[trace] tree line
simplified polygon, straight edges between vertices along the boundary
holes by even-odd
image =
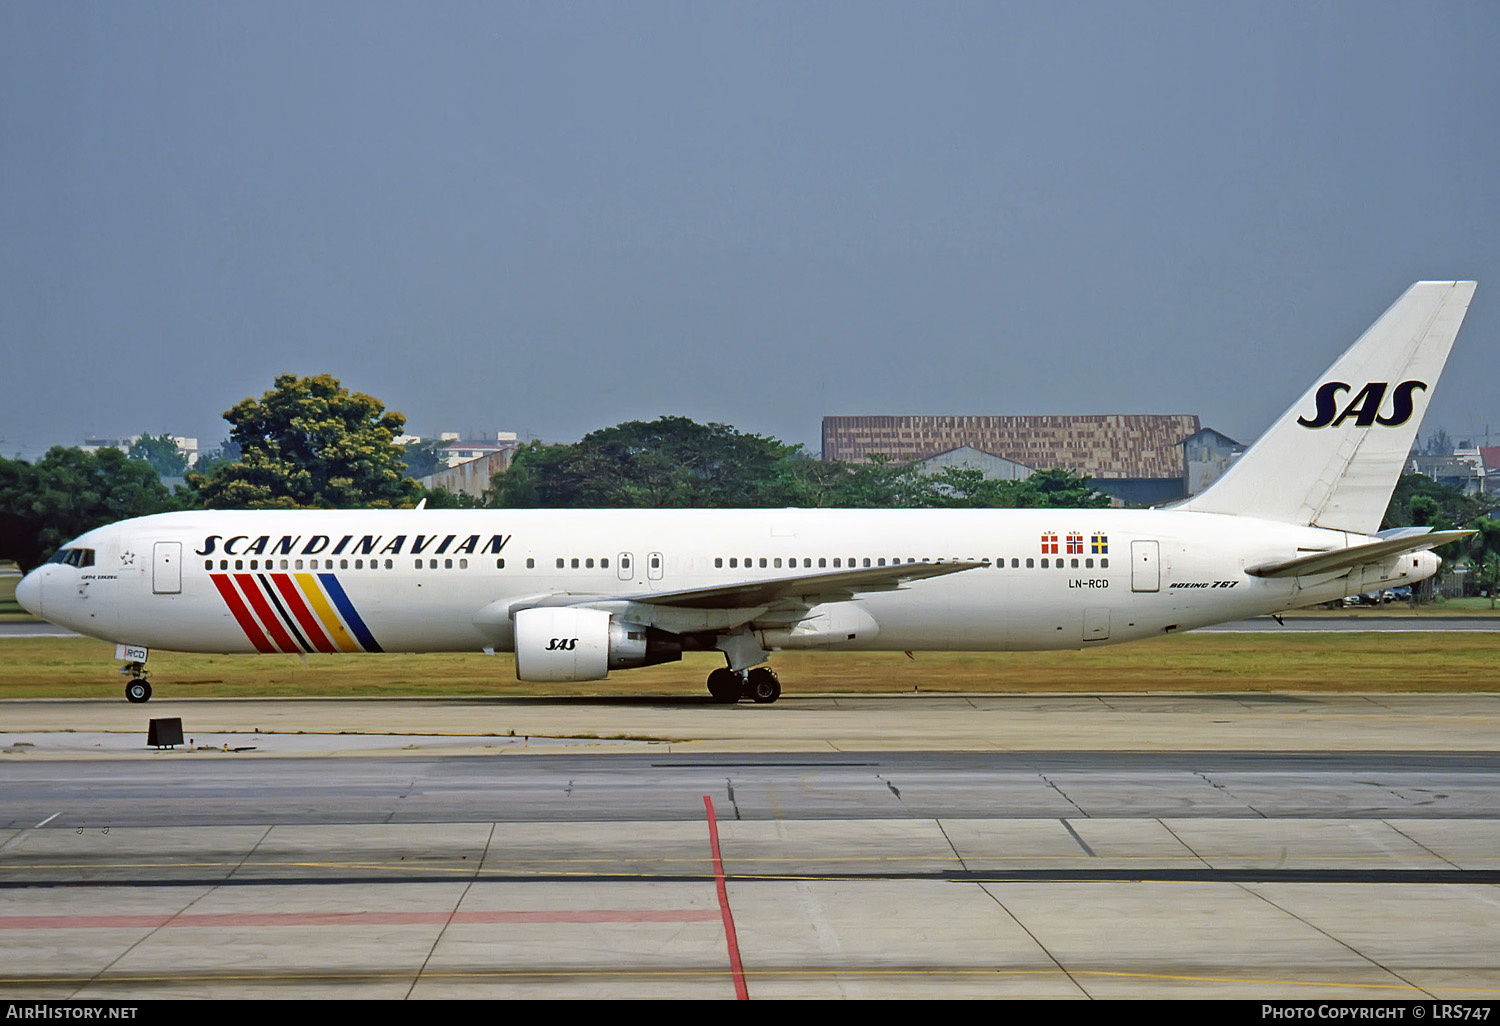
[[[876,459],[862,465],[823,461],[794,445],[720,424],[668,416],[649,422],[629,422],[594,431],[575,444],[525,444],[480,498],[422,487],[412,476],[435,466],[432,446],[396,446],[406,418],[370,395],[346,390],[332,375],[285,375],[259,398],[249,397],[223,413],[232,430],[221,448],[190,471],[168,436],[143,436],[128,452],[55,447],[35,463],[0,458],[0,557],[30,568],[44,559],[60,544],[94,527],[124,518],[180,509],[404,508],[425,499],[429,507],[520,508],[1103,508],[1110,502],[1087,478],[1065,469],[1043,469],[1022,480],[988,481],[978,469],[947,467],[928,475],[915,466]],[[1482,532],[1471,554],[1481,573],[1487,559],[1500,566],[1500,521],[1487,517],[1489,507],[1425,477],[1402,478],[1387,515],[1388,525],[1475,526]],[[161,477],[183,477],[186,482],[169,491]]]

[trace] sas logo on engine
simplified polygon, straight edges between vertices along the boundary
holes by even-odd
[[[1352,391],[1351,385],[1337,381],[1325,382],[1316,390],[1316,410],[1313,418],[1299,417],[1297,422],[1307,428],[1338,427],[1348,418],[1354,417],[1356,426],[1364,428],[1377,423],[1386,426],[1398,426],[1409,420],[1414,411],[1413,393],[1417,390],[1427,391],[1427,383],[1416,380],[1407,380],[1397,385],[1392,393],[1392,409],[1389,416],[1380,415],[1380,409],[1388,388],[1388,382],[1369,382],[1356,395],[1340,408],[1338,393]]]
[[[577,638],[552,638],[547,647],[547,651],[575,651],[578,640]]]

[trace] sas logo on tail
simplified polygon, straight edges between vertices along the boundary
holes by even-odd
[[[1340,408],[1337,393],[1351,391],[1351,386],[1343,382],[1332,381],[1321,384],[1316,393],[1316,414],[1310,419],[1299,416],[1298,423],[1308,428],[1337,427],[1352,416],[1357,427],[1365,428],[1377,423],[1386,426],[1399,426],[1411,418],[1414,409],[1413,392],[1419,389],[1427,391],[1427,383],[1409,379],[1397,385],[1392,393],[1392,409],[1389,416],[1380,415],[1380,409],[1388,388],[1388,382],[1368,382],[1360,392]]]

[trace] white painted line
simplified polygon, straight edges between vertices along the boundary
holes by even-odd
[[[53,814],[37,824],[33,829],[39,829],[59,816],[61,812]]]

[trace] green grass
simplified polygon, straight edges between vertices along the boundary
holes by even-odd
[[[13,614],[21,618],[29,618],[29,614],[24,611],[16,601],[14,596],[15,588],[21,578],[17,575],[5,574],[0,576],[0,615]],[[14,570],[14,564],[0,564],[0,570]]]
[[[1500,692],[1500,633],[1394,634],[1193,634],[1078,652],[1014,653],[917,653],[915,660],[896,653],[779,653],[771,660],[789,693],[871,694],[899,692],[1070,693],[1129,692]],[[158,695],[185,697],[401,696],[416,697],[641,695],[655,697],[696,697],[705,694],[704,677],[723,660],[715,653],[692,653],[680,663],[617,672],[607,681],[539,685],[516,681],[512,656],[475,654],[264,656],[220,656],[153,652],[149,665]],[[110,644],[86,639],[0,639],[0,698],[117,697],[123,688]]]

